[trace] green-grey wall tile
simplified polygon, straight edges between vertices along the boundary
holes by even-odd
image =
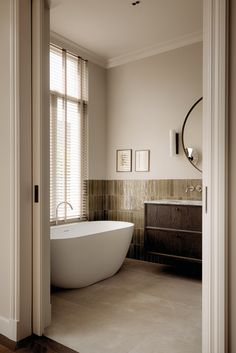
[[[135,229],[132,241],[128,256],[135,258],[144,259],[144,201],[148,200],[163,199],[191,199],[200,200],[202,195],[196,191],[187,194],[185,192],[187,185],[202,185],[202,179],[180,180],[169,179],[171,180],[89,180],[87,184],[88,188],[89,214],[89,220],[99,220],[101,219],[127,221],[135,224]],[[163,261],[163,260],[154,256],[149,256],[147,261]]]

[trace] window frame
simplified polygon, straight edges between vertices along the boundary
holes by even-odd
[[[67,157],[64,160],[65,166],[64,181],[65,196],[63,200],[54,202],[54,209],[52,212],[51,205],[52,202],[51,197],[51,170],[50,173],[50,224],[52,225],[64,223],[70,223],[88,220],[88,207],[87,192],[88,170],[88,102],[88,65],[86,60],[75,54],[52,43],[50,43],[49,53],[54,50],[62,53],[62,65],[66,65],[62,69],[64,92],[58,91],[49,87],[50,99],[50,154],[51,152],[51,119],[53,119],[51,111],[52,107],[51,102],[52,97],[57,100],[61,98],[65,107],[69,103],[75,103],[78,108],[78,117],[80,120],[79,136],[80,135],[79,141],[81,152],[77,154],[81,162],[80,175],[78,183],[80,183],[79,190],[79,196],[80,204],[77,208],[78,212],[77,215],[68,216],[67,212],[68,206],[66,202],[71,202],[66,198],[67,187],[66,183],[67,175]],[[78,62],[78,72],[79,77],[78,82],[80,86],[80,97],[77,97],[67,94],[67,68],[69,57],[77,58]],[[68,154],[66,149],[68,149],[67,136],[67,112],[66,112],[65,124],[65,157]],[[60,202],[65,202],[64,206],[61,205],[63,215],[56,218],[56,210]],[[51,163],[51,156],[50,158],[50,165]],[[64,108],[65,112],[67,108]],[[79,70],[80,65],[80,72]]]

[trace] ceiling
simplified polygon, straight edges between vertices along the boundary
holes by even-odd
[[[51,5],[50,18],[52,31],[62,36],[94,53],[105,60],[110,60],[148,49],[178,40],[187,36],[199,36],[202,32],[202,17],[203,9],[202,0],[141,0],[139,5],[132,6],[132,0],[51,0]]]

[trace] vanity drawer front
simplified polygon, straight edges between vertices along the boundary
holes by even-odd
[[[146,226],[155,227],[174,229],[178,229],[196,231],[200,231],[201,233],[202,227],[202,207],[198,206],[178,205],[170,205],[150,204],[146,204]]]
[[[154,252],[162,254],[198,259],[202,259],[202,234],[198,233],[190,232],[192,233],[184,232],[177,232],[165,230],[146,230],[145,235],[145,245],[146,251],[150,252]]]

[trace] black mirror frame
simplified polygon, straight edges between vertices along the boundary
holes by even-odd
[[[188,157],[186,150],[186,148],[184,142],[184,131],[187,120],[189,116],[198,103],[204,98],[202,97],[198,99],[193,105],[190,109],[185,118],[182,128],[181,139],[182,137],[182,145],[185,155],[188,160],[193,166],[195,168],[202,173],[202,170],[195,165]]]

